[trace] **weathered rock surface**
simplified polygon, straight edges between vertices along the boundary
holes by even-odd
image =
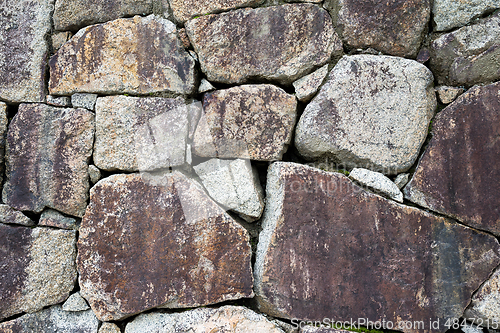
[[[460,87],[442,86],[438,86],[435,90],[439,99],[442,104],[449,104],[452,102],[460,95],[465,91],[465,89]]]
[[[409,182],[410,178],[410,174],[408,173],[401,173],[403,174],[398,174],[394,181],[394,182],[397,186],[400,189],[404,188],[407,183]]]
[[[82,222],[78,244],[79,249],[77,262],[79,266],[81,294],[87,300],[99,319],[105,321],[116,320],[159,306],[173,308],[192,307],[253,296],[252,286],[251,251],[248,232],[236,222],[205,194],[201,187],[178,172],[160,177],[146,174],[113,175],[98,182],[91,190],[91,201]]]
[[[10,321],[0,323],[0,332],[11,333],[11,332],[22,333],[46,333],[50,332],[65,333],[97,333],[99,322],[91,310],[78,312],[67,312],[62,310],[60,305],[56,305],[35,313],[25,315]]]
[[[57,96],[47,95],[46,98],[46,103],[53,106],[66,107],[71,107],[71,98],[66,96]]]
[[[434,0],[432,11],[436,31],[443,31],[458,27],[462,27],[472,21],[473,18],[478,17],[487,12],[500,7],[500,2],[497,0],[469,0],[465,1],[445,0]]]
[[[44,37],[51,30],[51,12],[53,8],[54,0],[43,0],[37,1],[22,0],[18,1],[1,1],[0,6],[0,51],[0,99],[16,103],[25,102],[43,102],[45,98],[45,79],[46,59],[48,55],[48,44]]]
[[[121,332],[120,328],[117,325],[113,323],[110,323],[104,322],[100,328],[98,333],[121,333]]]
[[[78,229],[77,221],[73,218],[67,217],[56,211],[51,209],[46,209],[48,210],[43,211],[40,217],[39,224],[41,226],[48,226],[58,228],[71,230],[74,229]]]
[[[245,85],[217,91],[205,94],[203,101],[203,114],[199,122],[194,136],[193,147],[195,154],[202,157],[239,158],[266,161],[279,160],[286,151],[291,139],[293,128],[296,118],[297,101],[295,96],[288,94],[282,89],[272,85]]]
[[[267,202],[263,220],[263,230],[260,234],[255,267],[255,290],[262,311],[280,317],[322,321],[325,317],[348,322],[352,318],[366,318],[372,321],[383,319],[394,322],[395,328],[401,321],[426,321],[440,319],[439,332],[444,331],[445,318],[460,318],[473,293],[490,274],[500,261],[500,246],[493,236],[466,227],[446,218],[438,217],[417,209],[399,204],[362,190],[340,173],[329,173],[298,164],[277,162],[269,168],[267,183]]]
[[[380,173],[361,168],[355,168],[349,173],[349,178],[353,179],[362,185],[367,187],[394,200],[403,203],[403,194],[399,189],[397,185],[384,175]]]
[[[71,96],[71,102],[73,107],[76,108],[83,108],[94,111],[98,95],[96,94],[76,93]]]
[[[500,171],[495,161],[500,161],[500,83],[490,85],[473,87],[437,115],[433,123],[432,138],[416,169],[414,176],[404,190],[405,197],[409,200],[432,210],[457,219],[465,224],[500,235]]]
[[[182,165],[185,161],[186,153],[186,142],[188,134],[188,111],[183,99],[179,98],[144,98],[120,96],[111,96],[98,99],[96,106],[96,136],[94,148],[94,162],[97,167],[103,170],[143,171]]]
[[[203,93],[217,89],[207,80],[206,79],[202,79],[200,83],[200,85],[198,91],[199,93]]]
[[[464,314],[465,318],[475,319],[479,324],[480,320],[484,323],[483,327],[487,327],[486,323],[491,323],[490,327],[492,328],[496,326],[500,323],[500,270],[497,270],[488,281],[485,282],[473,297],[471,303],[466,310]]]
[[[195,72],[194,68],[195,62],[183,47],[177,36],[175,25],[170,21],[151,15],[147,17],[138,16],[127,19],[119,19],[109,22],[88,27],[81,30],[69,41],[62,46],[59,50],[50,60],[50,77],[49,90],[52,95],[69,95],[80,92],[103,94],[146,94],[160,92],[164,92],[180,94],[189,94],[194,91]]]
[[[55,33],[51,35],[51,41],[52,51],[55,52],[74,35],[69,31],[62,31],[60,32],[55,32]]]
[[[221,12],[242,7],[249,7],[257,5],[265,1],[263,0],[169,0],[170,7],[172,10],[175,20],[182,23],[194,17],[208,14]]]
[[[76,235],[74,231],[56,230],[45,228],[38,228],[14,227],[0,223],[0,238],[2,242],[0,249],[0,319],[24,312],[32,312],[40,310],[44,307],[64,301],[72,290],[76,281],[77,275],[75,262],[76,252]]]
[[[153,0],[117,0],[113,1],[103,0],[57,0],[55,4],[55,10],[53,16],[55,30],[63,31],[66,30],[76,30],[84,26],[99,23],[105,22],[128,16],[151,14],[153,10]]]
[[[28,217],[21,212],[14,209],[7,205],[1,204],[0,205],[0,222],[6,224],[15,224],[27,226],[32,226],[36,224]]]
[[[6,169],[7,180],[3,190],[3,201],[10,206],[18,210],[27,211],[41,212],[44,207],[49,207],[70,215],[83,216],[88,198],[88,160],[92,153],[92,146],[94,138],[94,117],[91,112],[83,109],[63,109],[41,104],[21,104],[17,113],[10,124],[7,136]]]
[[[264,317],[244,307],[236,306],[224,306],[216,309],[208,308],[202,308],[180,313],[165,314],[161,313],[155,313],[141,314],[126,326],[125,333],[144,333],[167,332],[175,333],[190,332],[196,333],[213,332],[235,332],[258,333],[283,333],[283,331]]]
[[[408,170],[413,164],[418,156],[420,148],[426,138],[428,127],[436,106],[436,99],[433,87],[433,77],[431,72],[424,66],[412,60],[387,56],[355,55],[343,57],[332,70],[327,81],[316,96],[306,108],[299,121],[296,129],[295,144],[300,154],[309,159],[316,159],[326,155],[333,157],[346,166],[361,167],[388,174],[395,174]]]
[[[86,302],[81,296],[79,292],[76,292],[69,297],[62,306],[62,310],[71,312],[75,312],[84,311],[90,309],[90,308]]]
[[[194,167],[195,172],[200,178],[203,185],[211,197],[213,199],[224,207],[237,213],[244,219],[249,222],[259,219],[264,209],[263,195],[263,191],[261,187],[257,170],[253,168],[249,160],[235,159],[237,160],[229,160],[211,159],[211,160],[201,163]]]
[[[430,63],[431,69],[436,77],[439,84],[443,84],[455,86],[471,86],[478,83],[485,83],[500,79],[500,64],[498,60],[500,57],[500,11],[497,14],[479,21],[471,26],[467,26],[446,34],[435,37],[431,43],[431,56]]]
[[[88,168],[89,176],[90,180],[92,184],[94,184],[98,182],[101,178],[101,174],[100,169],[99,169],[94,165],[89,165],[89,170]]]
[[[290,84],[316,67],[323,65],[330,60],[331,56],[342,53],[342,43],[334,31],[329,13],[315,5],[309,4],[289,4],[285,5],[254,9],[243,9],[221,14],[203,16],[186,22],[186,29],[194,48],[198,55],[202,70],[209,81],[233,84],[243,83],[255,78],[274,81],[284,84]]]
[[[299,100],[304,102],[309,101],[318,90],[321,84],[322,84],[328,73],[328,65],[326,65],[312,73],[292,83],[295,89],[296,95]]]
[[[365,48],[370,47],[386,54],[403,57],[416,57],[424,36],[430,18],[431,4],[430,0],[398,0],[384,1],[362,0],[327,0],[326,6],[330,9],[333,18],[335,18],[337,30],[343,41],[351,48]]]

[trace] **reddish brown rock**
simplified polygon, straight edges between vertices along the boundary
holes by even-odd
[[[500,170],[496,162],[500,160],[500,83],[490,85],[473,87],[438,114],[433,124],[432,138],[416,169],[414,176],[404,190],[405,197],[422,206],[457,219],[465,224],[500,235]]]
[[[493,236],[466,227],[446,218],[438,217],[414,208],[398,204],[362,190],[340,173],[329,173],[297,164],[277,162],[270,167],[267,180],[267,204],[263,219],[263,230],[260,234],[255,267],[256,294],[262,311],[279,317],[321,321],[325,318],[344,321],[365,317],[371,321],[382,320],[393,321],[395,330],[404,321],[424,321],[427,330],[430,320],[440,319],[441,326],[436,331],[443,332],[445,320],[449,318],[459,318],[470,301],[472,294],[500,262],[500,246]]]
[[[404,57],[416,57],[424,36],[430,18],[431,6],[431,0],[391,0],[387,1],[377,0],[327,0],[326,6],[329,7],[333,18],[336,18],[336,26],[343,41],[351,48],[373,48],[386,54]]]
[[[58,108],[42,104],[21,104],[17,113],[10,124],[7,136],[6,165],[6,183],[3,190],[3,201],[10,206],[18,210],[25,211],[41,212],[44,207],[49,207],[70,215],[83,216],[87,204],[89,184],[88,177],[88,161],[92,153],[92,146],[94,138],[94,116],[92,112],[82,109],[68,109]]]
[[[103,321],[118,320],[154,307],[183,308],[210,304],[252,296],[251,250],[248,233],[205,194],[201,187],[178,172],[161,176],[153,176],[146,174],[113,175],[98,182],[91,190],[91,202],[82,221],[78,246],[79,251],[77,260],[80,274],[81,295],[88,300],[97,317]]]
[[[282,89],[272,85],[244,85],[206,94],[203,101],[203,114],[198,124],[193,141],[193,150],[196,155],[204,157],[239,158],[266,161],[279,160],[286,151],[287,147],[291,140],[293,127],[295,123],[297,102],[295,97],[287,93]]]
[[[220,14],[204,16],[186,22],[186,31],[199,58],[201,68],[209,81],[233,84],[242,83],[257,79],[274,81],[284,84],[289,84],[329,61],[333,54],[338,55],[342,53],[342,44],[334,31],[330,17],[327,12],[316,5],[308,4],[289,4],[255,9],[242,9]]]

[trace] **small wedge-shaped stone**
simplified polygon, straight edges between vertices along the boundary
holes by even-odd
[[[282,333],[284,332],[264,316],[244,307],[238,306],[224,306],[216,309],[210,308],[202,308],[184,312],[168,314],[160,313],[155,313],[141,314],[126,326],[125,333],[154,333],[158,332],[181,333],[188,332],[195,333],[218,332],[273,333]]]
[[[465,1],[447,0],[433,0],[433,10],[432,8],[434,22],[436,26],[434,30],[439,31],[448,30],[452,28],[461,27],[469,23],[472,19],[481,15],[486,12],[500,7],[500,2],[497,0],[469,0]]]
[[[312,97],[318,90],[321,85],[328,74],[328,65],[326,65],[312,73],[292,83],[295,89],[296,95],[299,100],[303,102],[309,101]]]
[[[431,55],[430,62],[430,66],[439,84],[443,84],[455,86],[471,86],[478,83],[486,83],[500,79],[500,40],[500,11],[498,13],[488,18],[483,19],[472,25],[461,28],[457,30],[437,37],[432,40],[430,47]]]
[[[282,89],[272,85],[265,84],[261,85],[245,85],[217,91],[205,94],[203,102],[203,112],[195,132],[193,143],[193,150],[196,155],[204,157],[239,158],[266,161],[279,160],[286,151],[291,140],[293,128],[296,120],[297,101],[295,96],[288,94]]]
[[[98,98],[96,106],[96,135],[94,156],[94,162],[97,167],[103,170],[143,171],[178,166],[184,164],[186,155],[186,144],[188,133],[188,109],[183,99],[161,98],[144,98],[120,96]]]
[[[464,313],[464,318],[471,319],[475,319],[477,323],[482,322],[484,327],[486,327],[486,323],[491,324],[490,328],[494,328],[493,324],[497,324],[494,326],[499,329],[500,321],[500,269],[497,269],[495,273],[487,280],[475,294],[472,299],[471,303]]]
[[[437,115],[433,124],[432,138],[416,169],[414,176],[404,190],[405,198],[422,206],[457,219],[465,224],[500,235],[500,170],[497,164],[500,159],[500,83],[490,85],[473,87]]]
[[[194,91],[195,72],[194,67],[195,61],[185,50],[178,39],[175,25],[170,21],[151,15],[147,17],[137,16],[133,18],[119,19],[109,22],[88,27],[81,30],[66,43],[58,51],[50,60],[50,77],[49,90],[52,95],[69,95],[80,92],[103,94],[146,94],[160,92],[183,94],[188,94]]]
[[[386,174],[396,174],[408,170],[416,160],[427,135],[428,127],[436,106],[436,98],[433,87],[433,75],[426,67],[412,60],[387,56],[364,55],[344,56],[332,70],[327,81],[313,100],[308,104],[297,125],[295,143],[300,154],[309,159],[317,159],[325,156],[331,156],[347,167],[361,167]]]
[[[51,227],[72,230],[72,229],[77,230],[78,226],[76,219],[69,217],[63,215],[57,211],[50,209],[48,209],[41,213],[40,219],[38,223],[39,226],[49,226]]]
[[[90,309],[90,308],[86,302],[81,296],[79,292],[76,292],[69,297],[62,306],[62,310],[70,312],[75,312],[84,311]]]
[[[500,246],[496,238],[488,234],[471,229],[446,218],[435,216],[421,210],[399,204],[363,190],[340,173],[329,173],[299,164],[276,162],[269,168],[266,188],[267,202],[258,243],[255,270],[255,290],[260,307],[263,312],[279,317],[321,321],[325,318],[343,322],[359,318],[375,321],[382,318],[393,323],[395,329],[400,329],[399,322],[424,321],[429,333],[429,320],[441,322],[435,332],[445,332],[444,323],[451,318],[459,318],[470,301],[472,294],[500,263]]]
[[[81,294],[87,300],[99,319],[103,321],[117,320],[158,306],[172,308],[193,307],[253,296],[252,286],[251,251],[248,232],[236,222],[208,196],[198,184],[177,172],[161,176],[154,176],[146,174],[113,175],[98,182],[91,190],[91,201],[82,222],[78,244],[78,263]]]
[[[226,11],[237,8],[255,6],[265,1],[263,0],[169,0],[170,7],[172,10],[174,18],[179,22],[183,23],[193,17],[198,16]]]
[[[329,13],[313,4],[290,4],[256,9],[242,9],[220,14],[204,16],[186,22],[186,30],[197,54],[203,71],[209,81],[233,84],[243,83],[255,78],[274,81],[284,84],[290,84],[315,68],[329,61],[333,53],[342,54],[342,43],[334,31]]]
[[[6,224],[15,224],[27,226],[33,226],[35,223],[28,217],[21,212],[12,208],[13,207],[7,206],[9,205],[0,204],[0,222]]]
[[[92,146],[94,138],[94,116],[92,112],[82,109],[66,109],[54,107],[43,104],[21,104],[17,113],[10,124],[7,136],[6,167],[7,180],[3,190],[3,201],[10,206],[18,210],[25,211],[41,212],[44,207],[49,207],[70,215],[83,216],[87,204],[89,184],[88,167],[88,161],[92,153]]]
[[[355,168],[349,173],[349,178],[353,179],[362,185],[367,187],[392,199],[399,202],[403,202],[403,195],[397,185],[384,175],[380,173],[361,168]]]
[[[25,315],[10,321],[0,323],[0,332],[5,333],[46,333],[50,332],[65,333],[98,333],[99,321],[91,310],[76,312],[67,312],[62,310],[60,305],[56,305],[35,313]]]
[[[115,0],[111,1],[107,0],[57,0],[55,4],[55,10],[53,16],[55,30],[63,31],[68,30],[75,30],[87,25],[109,21],[123,17],[143,14],[151,14],[153,10],[153,0]]]
[[[0,6],[0,99],[15,103],[30,102],[43,102],[45,98],[46,59],[48,55],[48,45],[46,36],[51,29],[51,13],[53,9],[54,0],[40,0],[36,1],[28,0],[11,1],[2,0]]]
[[[0,238],[2,242],[0,249],[0,319],[24,312],[32,312],[40,310],[46,306],[59,303],[65,300],[73,289],[77,276],[75,260],[76,256],[76,231],[57,230],[46,228],[32,228],[10,226],[0,223]]]

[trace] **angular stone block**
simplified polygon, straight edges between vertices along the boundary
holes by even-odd
[[[194,17],[214,13],[223,12],[242,7],[252,7],[265,1],[263,0],[169,0],[170,7],[172,10],[175,20],[182,23]]]

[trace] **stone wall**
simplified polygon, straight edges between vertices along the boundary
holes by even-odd
[[[0,333],[15,332],[204,332],[315,333],[381,329],[408,332],[443,332],[451,328],[476,333],[500,329],[500,2],[496,0],[308,0],[286,3],[279,0],[0,0],[0,174],[3,178],[0,211]]]

